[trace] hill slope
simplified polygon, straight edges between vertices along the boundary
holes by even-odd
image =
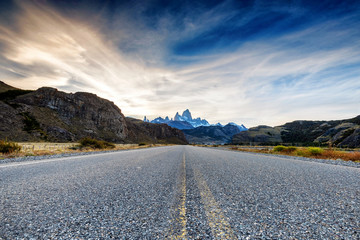
[[[8,85],[5,83],[1,81],[0,82],[0,93],[5,92],[11,90],[18,90],[18,88],[13,87],[9,85]]]

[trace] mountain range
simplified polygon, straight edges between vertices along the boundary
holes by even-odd
[[[196,118],[192,118],[192,115],[188,108],[181,115],[177,112],[174,117],[174,118],[169,119],[168,115],[164,118],[160,117],[156,118],[155,119],[150,121],[145,115],[144,120],[144,122],[159,123],[163,123],[168,124],[168,125],[182,130],[185,129],[191,129],[199,127],[203,127],[216,126],[223,127],[225,126],[220,123],[214,124],[209,124],[209,122],[205,119],[201,119],[200,117]],[[237,127],[240,131],[244,131],[248,129],[242,124],[240,126],[233,122],[231,122],[226,125],[232,125]]]
[[[144,120],[145,122],[158,123],[163,123],[168,124],[168,125],[182,130],[183,129],[192,129],[201,126],[210,126],[209,122],[206,120],[199,117],[193,119],[191,113],[187,108],[181,115],[177,112],[174,117],[174,118],[169,119],[168,115],[165,118],[159,117],[151,121],[146,118],[146,116],[145,115]]]
[[[174,117],[170,119],[167,115],[165,118],[159,117],[151,121],[145,116],[144,118],[144,122],[148,122],[160,124],[164,123],[172,127],[182,130],[185,134],[186,138],[190,143],[201,144],[221,144],[230,143],[232,136],[242,131],[246,131],[248,129],[243,125],[238,125],[232,122],[231,122],[224,126],[220,123],[214,124],[211,125],[206,119],[197,118],[193,118],[191,113],[189,109],[186,109],[181,115],[177,112]]]

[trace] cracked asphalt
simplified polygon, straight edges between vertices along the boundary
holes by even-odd
[[[0,239],[360,239],[360,168],[334,165],[278,157],[187,146],[170,146],[165,147],[51,159],[0,164]]]

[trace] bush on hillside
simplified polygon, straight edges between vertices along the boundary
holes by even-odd
[[[0,152],[4,154],[7,154],[20,151],[21,150],[21,146],[16,143],[12,142],[8,142],[6,141],[0,140]]]
[[[80,147],[82,148],[87,147],[95,149],[102,149],[115,148],[115,145],[112,143],[100,140],[98,140],[88,137],[87,137],[80,140]]]

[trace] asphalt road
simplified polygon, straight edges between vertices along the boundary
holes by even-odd
[[[0,164],[0,239],[179,239],[360,239],[360,169],[356,168],[245,153],[188,146],[174,146],[55,159],[4,164]]]

